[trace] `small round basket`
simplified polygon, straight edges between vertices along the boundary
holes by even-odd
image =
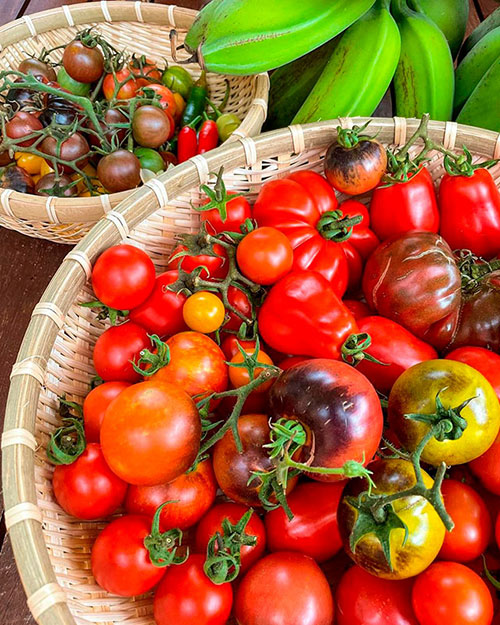
[[[25,16],[0,28],[0,71],[17,68],[19,62],[29,55],[38,55],[44,47],[48,49],[68,43],[80,29],[93,26],[116,48],[145,55],[156,62],[172,61],[169,35],[172,28],[177,30],[179,44],[183,42],[185,36],[196,16],[196,11],[175,6],[125,1],[103,2],[75,4]],[[85,198],[49,198],[0,189],[0,224],[30,236],[71,244],[78,242],[99,219],[127,196],[131,191]],[[269,83],[268,74],[242,77],[208,74],[210,98],[216,103],[222,102],[228,79],[232,90],[225,111],[237,114],[243,122],[231,138],[253,136],[260,132],[267,113]],[[185,66],[196,79],[202,70],[196,63]],[[62,57],[62,50],[54,53],[53,59]],[[190,55],[180,52],[179,57],[184,60]]]
[[[31,611],[41,625],[94,625],[153,625],[151,595],[146,595],[129,600],[109,595],[96,585],[91,573],[90,553],[94,538],[103,524],[95,522],[82,522],[65,514],[53,498],[51,483],[52,467],[46,459],[45,449],[49,435],[59,425],[57,397],[63,394],[80,403],[87,392],[94,373],[92,362],[93,345],[105,326],[90,309],[78,305],[92,297],[89,279],[92,264],[103,250],[124,240],[143,248],[150,254],[159,270],[164,268],[176,234],[196,230],[200,215],[190,207],[201,203],[199,185],[209,181],[210,174],[224,164],[226,185],[233,190],[247,193],[254,200],[264,182],[310,167],[320,172],[327,147],[336,138],[338,125],[363,124],[367,119],[341,119],[302,127],[296,126],[264,134],[255,139],[244,138],[187,162],[159,176],[152,187],[144,186],[128,196],[117,208],[107,214],[67,256],[34,311],[12,373],[2,442],[5,519]],[[450,123],[430,122],[429,129],[432,140],[443,141],[448,148],[467,146],[476,160],[500,156],[500,134]],[[418,120],[394,119],[372,119],[369,128],[385,144],[402,145],[418,126]],[[444,171],[441,157],[435,153],[428,166],[434,180],[438,182]],[[500,169],[498,165],[491,171],[500,186]]]

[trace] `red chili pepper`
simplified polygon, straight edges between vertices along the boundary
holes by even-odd
[[[178,138],[177,155],[178,163],[181,163],[189,159],[197,154],[197,148],[198,146],[196,130],[189,126],[184,126],[179,132]]]
[[[205,120],[200,129],[198,137],[198,149],[197,153],[202,154],[217,147],[219,138],[218,130],[216,122],[212,120]]]

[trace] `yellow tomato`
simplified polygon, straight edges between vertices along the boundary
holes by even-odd
[[[49,173],[51,173],[54,171],[49,163],[44,159],[42,159],[42,162],[40,170],[40,174],[42,177]]]
[[[31,175],[36,175],[40,174],[42,165],[46,161],[41,157],[31,153],[23,152],[16,152],[15,157],[18,166],[22,168]]]
[[[217,295],[207,291],[200,291],[190,296],[186,301],[183,307],[183,314],[184,320],[190,329],[206,334],[213,332],[219,329],[224,321],[225,315],[225,309],[223,304]]]

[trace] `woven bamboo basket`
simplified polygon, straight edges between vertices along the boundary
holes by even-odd
[[[106,39],[119,49],[125,49],[131,53],[145,54],[154,61],[162,62],[165,58],[172,62],[169,34],[174,27],[177,31],[179,43],[183,42],[185,36],[197,13],[193,10],[167,5],[119,1],[75,4],[25,16],[0,28],[0,71],[14,69],[28,55],[38,55],[44,47],[49,48],[70,42],[78,30],[94,25]],[[30,236],[47,239],[57,242],[74,244],[81,239],[96,222],[128,195],[131,191],[85,198],[48,198],[0,189],[0,224]],[[243,77],[208,74],[210,98],[216,103],[222,102],[228,78],[232,89],[225,111],[238,114],[242,122],[232,138],[254,136],[260,132],[267,113],[269,82],[267,74]],[[197,78],[201,71],[197,63],[185,66]],[[62,50],[54,53],[54,60],[62,57]],[[179,57],[184,60],[189,54],[179,52]]]
[[[83,625],[100,624],[153,625],[150,594],[129,600],[108,595],[97,587],[91,574],[90,553],[92,543],[102,523],[79,521],[66,515],[53,499],[51,484],[52,468],[46,458],[45,449],[49,434],[58,426],[57,397],[64,394],[80,403],[88,390],[93,375],[92,348],[104,326],[89,309],[77,305],[92,298],[88,280],[93,262],[103,250],[123,240],[136,244],[150,254],[159,270],[164,268],[176,234],[196,230],[200,217],[189,205],[200,203],[199,184],[209,181],[209,174],[224,164],[226,185],[231,189],[247,193],[254,200],[264,182],[308,167],[320,171],[327,146],[335,138],[337,125],[350,126],[354,120],[341,119],[266,133],[255,139],[244,138],[193,159],[159,176],[152,186],[144,186],[128,196],[116,209],[108,213],[67,256],[35,309],[11,375],[11,385],[2,440],[5,519],[31,611],[41,625]],[[467,145],[476,159],[500,157],[500,135],[489,131],[448,123],[430,122],[431,139],[444,142],[449,149]],[[385,144],[402,145],[418,126],[418,120],[394,119],[373,119],[369,128]],[[442,158],[435,154],[428,166],[433,178],[437,182],[443,174]],[[491,170],[500,186],[500,165]],[[358,125],[368,120],[356,119]]]

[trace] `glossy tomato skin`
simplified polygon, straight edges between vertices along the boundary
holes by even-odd
[[[241,233],[240,227],[247,219],[251,219],[252,215],[252,209],[247,199],[240,196],[229,200],[226,205],[227,215],[225,220],[223,221],[218,209],[214,208],[209,210],[203,210],[200,214],[201,219],[205,224],[209,233],[214,234],[225,231]],[[234,194],[228,192],[228,197],[231,198]]]
[[[293,263],[293,249],[287,237],[279,229],[264,226],[256,229],[245,236],[239,244],[237,250],[237,261],[242,274],[257,284],[267,285],[274,284],[291,270]]]
[[[205,557],[199,554],[191,554],[185,563],[168,569],[164,578],[156,591],[154,601],[154,617],[157,625],[225,625],[230,615],[233,601],[233,593],[231,583],[216,585],[205,575],[203,568]]]
[[[169,113],[162,109],[152,105],[144,105],[137,109],[132,120],[132,130],[135,141],[141,146],[151,148],[158,148],[173,136],[175,129],[175,123]]]
[[[18,139],[31,134],[42,129],[43,127],[41,122],[33,114],[23,111],[18,111],[11,120],[7,121],[5,125],[5,130],[6,136],[12,139]],[[26,147],[32,145],[35,141],[37,137],[36,137],[17,143],[16,148]]]
[[[236,388],[249,384],[251,380],[247,369],[233,366],[229,366],[229,378],[232,385]],[[263,350],[259,349],[256,357],[258,362],[263,364],[272,365],[274,364],[270,357]],[[257,393],[262,393],[268,390],[272,385],[274,381],[272,378],[259,386],[252,392]],[[239,350],[230,360],[231,365],[241,364],[245,358]],[[256,378],[264,371],[264,367],[257,367],[253,373],[252,380]],[[254,354],[256,348],[243,348],[249,356]]]
[[[358,320],[359,332],[368,334],[371,339],[371,345],[365,352],[384,364],[378,364],[365,359],[361,360],[357,366],[358,370],[366,376],[379,392],[388,394],[396,380],[405,370],[418,363],[439,357],[436,350],[431,346],[413,335],[401,325],[389,319],[379,316],[369,316]]]
[[[121,244],[110,247],[101,254],[94,265],[92,273],[92,285],[97,298],[107,306],[120,310],[129,310],[141,304],[150,296],[155,284],[155,268],[149,256],[142,250],[133,245]]]
[[[158,507],[167,501],[173,502],[164,507],[160,515],[160,530],[164,531],[175,528],[183,530],[195,525],[211,507],[214,502],[217,488],[211,460],[207,459],[197,465],[195,469],[179,476],[171,482],[154,486],[138,486],[130,485],[126,495],[125,508],[129,514],[138,514],[147,516],[152,519]]]
[[[146,331],[141,327],[131,322],[120,325],[110,327],[99,337],[95,345],[93,355],[94,366],[98,375],[105,381],[118,381],[137,382],[141,376],[133,369],[131,361],[137,361],[142,350],[151,346],[151,342]]]
[[[115,473],[130,484],[151,486],[171,481],[187,471],[195,460],[199,448],[201,433],[200,417],[193,401],[181,388],[167,383],[150,381],[131,386],[123,391],[108,407],[101,429],[101,445],[107,462]]]
[[[288,504],[294,516],[292,520],[288,519],[284,509],[280,507],[267,513],[265,517],[266,532],[268,537],[268,547],[271,552],[284,551],[300,552],[311,557],[319,563],[329,560],[342,548],[342,542],[337,525],[337,510],[345,483],[326,484],[306,482],[299,484],[287,498]]]
[[[381,439],[383,424],[383,417],[377,393],[369,381],[355,369],[343,362],[324,359],[315,359],[300,363],[289,369],[281,375],[270,390],[270,414],[273,421],[283,417],[299,421],[314,437],[314,447],[311,466],[332,468],[342,467],[345,462],[353,460],[367,464],[375,454]],[[319,481],[332,482],[342,479],[340,475],[323,475],[311,473],[312,478]]]
[[[343,193],[350,195],[359,195],[375,188],[380,182],[386,171],[387,159],[385,148],[376,140],[361,139],[354,147],[347,147],[334,143],[329,147],[325,157],[324,166],[326,178],[334,188]]]
[[[123,501],[127,488],[127,484],[112,472],[105,460],[99,444],[95,443],[88,443],[86,449],[71,465],[56,465],[52,480],[55,497],[61,507],[69,514],[79,519],[91,520],[108,516],[116,511]]]
[[[222,279],[227,276],[228,266],[227,254],[222,246],[215,244],[213,247],[216,256],[202,255],[194,256],[186,255],[173,259],[179,253],[187,250],[186,246],[180,245],[173,250],[168,266],[169,269],[178,269],[180,266],[185,272],[190,273],[198,267],[202,266],[205,268],[200,272],[200,277],[206,280],[210,278],[218,278]]]
[[[372,229],[382,241],[394,236],[399,236],[413,230],[437,233],[439,229],[440,217],[432,177],[427,168],[422,166],[416,174],[410,176],[408,181],[400,182],[387,186],[383,184],[374,189],[370,205],[371,225]]]
[[[475,255],[489,259],[500,252],[500,193],[491,174],[487,169],[481,168],[475,170],[471,176],[456,176],[445,173],[441,181],[439,189],[439,201],[442,219],[440,232],[447,241],[452,249],[468,249]]]
[[[408,528],[408,539],[404,542],[405,531],[399,528],[392,530],[390,540],[392,571],[385,557],[379,539],[372,533],[366,534],[357,544],[354,553],[350,549],[349,538],[358,513],[347,500],[347,497],[356,496],[367,490],[366,480],[357,478],[349,481],[340,504],[338,514],[339,527],[345,550],[356,563],[372,575],[391,580],[399,580],[415,576],[428,567],[438,554],[444,539],[445,528],[437,513],[429,502],[419,495],[397,499],[392,503],[394,511]],[[414,469],[410,462],[397,459],[378,460],[369,466],[376,486],[373,490],[373,494],[390,494],[406,490],[414,485],[416,481]],[[427,489],[432,486],[434,480],[423,470],[423,478]]]
[[[58,150],[57,141],[53,136],[46,136],[40,144],[39,150],[49,157],[59,156],[62,160],[69,161],[75,161],[75,164],[81,169],[87,164],[90,148],[88,143],[84,136],[79,132],[75,132],[62,141]],[[58,168],[61,172],[70,173],[74,173],[74,168],[70,165],[62,164],[58,164]]]
[[[130,383],[121,381],[112,381],[110,382],[105,382],[92,389],[86,397],[83,404],[83,410],[85,434],[88,443],[98,443],[100,440],[100,431],[107,408],[112,401],[126,388],[131,385]]]
[[[459,563],[445,561],[434,563],[416,579],[412,593],[413,608],[418,620],[421,625],[441,625],[446,622],[454,625],[490,625],[493,618],[493,603],[488,588],[481,578],[469,568]]]
[[[209,291],[198,291],[188,297],[183,307],[183,317],[185,322],[189,329],[205,334],[210,334],[218,331],[221,327],[225,319],[225,307],[219,295]]]
[[[92,549],[91,560],[92,572],[98,584],[110,594],[126,597],[140,595],[152,589],[164,576],[166,568],[154,566],[150,559],[149,553],[144,545],[144,538],[150,534],[151,526],[151,521],[148,517],[137,515],[127,515],[116,519],[106,526],[98,536]]]
[[[116,97],[119,100],[126,100],[134,97],[139,87],[138,83],[130,69],[124,68],[116,72],[116,86],[113,74],[107,74],[104,79],[102,88],[104,96],[107,100],[111,100],[114,96],[115,87],[117,87],[121,84],[117,92]]]
[[[496,495],[500,495],[500,432],[493,443],[487,451],[477,458],[469,463],[469,467],[476,477],[478,477],[482,485],[491,492]]]
[[[254,350],[255,352],[256,342],[252,340],[246,340],[238,339],[235,334],[228,334],[221,344],[221,348],[225,356],[228,361],[232,359],[239,351],[238,344],[244,349]]]
[[[497,396],[500,401],[500,356],[488,349],[480,347],[469,346],[465,346],[452,350],[444,358],[465,363],[477,370],[490,382]]]
[[[124,149],[118,149],[100,159],[97,168],[97,175],[99,180],[109,193],[116,193],[137,187],[141,183],[140,172],[141,166],[138,158],[132,153]]]
[[[235,601],[235,614],[238,625],[333,625],[334,605],[328,581],[319,567],[311,558],[302,554],[287,552],[281,552],[269,555],[258,562],[243,579],[237,590]]]
[[[113,125],[116,124],[123,124],[128,122],[127,117],[117,108],[109,108],[104,114],[103,120],[100,121],[100,127],[109,143],[113,146],[113,137],[119,146],[125,137],[126,135],[126,128],[120,128]],[[93,134],[88,134],[87,136],[90,144],[94,147],[101,147],[101,139]],[[88,119],[85,124],[89,129],[96,130],[94,124]]]
[[[411,603],[411,596],[413,580],[386,580],[372,575],[357,565],[352,567],[344,574],[336,591],[335,599],[337,610],[336,625],[418,625]]]
[[[252,308],[247,295],[240,289],[234,286],[230,286],[228,290],[228,301],[233,307],[248,318],[251,318]],[[223,331],[231,330],[238,331],[243,321],[240,317],[230,310],[226,310],[226,320],[223,326]]]
[[[487,506],[479,494],[468,485],[453,479],[445,479],[441,489],[445,506],[455,525],[451,532],[446,532],[442,548],[439,554],[439,559],[459,562],[468,562],[480,556],[487,548],[492,532],[492,522]]]
[[[50,81],[56,81],[56,74],[52,66],[38,59],[29,57],[25,59],[20,63],[18,67],[18,71],[30,75],[43,77]]]
[[[422,453],[422,461],[437,466],[444,462],[450,465],[463,464],[481,456],[493,443],[498,433],[500,425],[500,406],[494,390],[484,376],[474,369],[463,363],[449,360],[439,359],[422,362],[413,366],[402,374],[395,383],[389,396],[388,409],[389,424],[405,448],[413,451],[428,431],[429,425],[413,419],[408,419],[403,415],[416,413],[423,414],[434,414],[436,410],[436,397],[438,393],[445,409],[457,407],[467,400],[473,398],[460,412],[460,416],[467,421],[467,426],[459,438],[440,441],[433,437],[426,445]]]
[[[352,314],[356,321],[372,315],[372,312],[366,303],[362,301],[353,299],[343,299],[343,302],[346,307]]]
[[[362,221],[353,227],[352,232],[350,236],[344,244],[350,245],[355,248],[363,260],[367,259],[380,243],[379,239],[371,227],[371,219],[367,207],[362,203],[356,200],[351,199],[343,201],[339,208],[345,217],[362,216]]]
[[[248,510],[247,506],[235,503],[221,503],[210,509],[200,522],[196,530],[195,541],[196,551],[202,553],[206,553],[207,547],[210,540],[217,532],[222,533],[222,521],[227,518],[232,525],[236,525]],[[264,553],[266,546],[266,531],[263,523],[254,510],[249,520],[244,533],[257,539],[256,544],[252,546],[247,545],[241,546],[241,565],[240,574],[244,573],[260,559]]]
[[[89,47],[79,40],[74,40],[65,47],[62,60],[65,69],[72,79],[82,83],[91,83],[97,81],[103,73],[104,69],[104,58],[102,53],[98,47]]]

